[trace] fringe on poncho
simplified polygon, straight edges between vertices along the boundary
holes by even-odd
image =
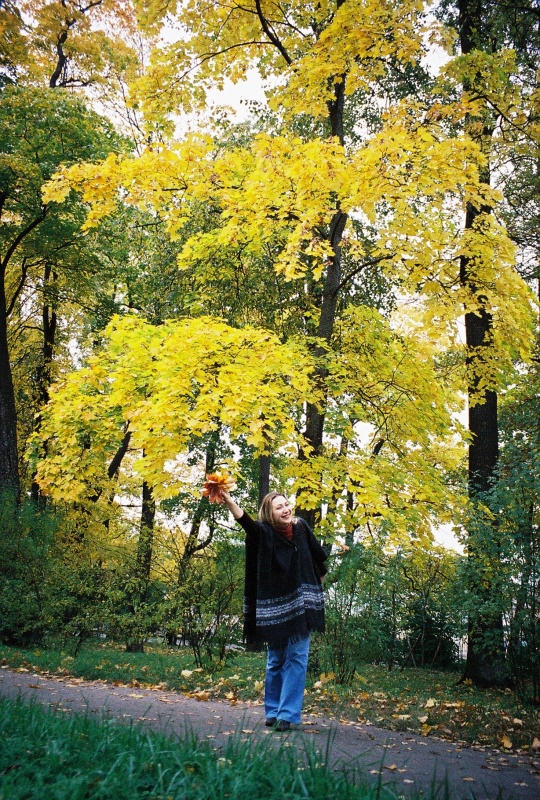
[[[239,521],[246,532],[246,550],[244,604],[244,641],[249,644],[266,644],[273,649],[280,649],[290,643],[303,639],[312,631],[325,631],[324,599],[320,578],[327,572],[324,563],[327,557],[324,550],[304,520],[297,518],[293,524],[293,536],[291,541],[267,524],[252,520],[245,512]]]

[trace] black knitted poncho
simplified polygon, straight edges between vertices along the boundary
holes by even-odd
[[[268,644],[273,650],[285,647],[287,643],[302,640],[312,631],[324,631],[324,598],[320,579],[326,572],[324,564],[327,557],[322,547],[305,521],[297,518],[293,525],[293,536],[291,541],[269,525],[254,520],[245,513],[238,521],[246,532],[246,558],[244,604],[244,638],[247,643]]]

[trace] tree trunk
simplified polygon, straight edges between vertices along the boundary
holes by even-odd
[[[136,591],[131,608],[134,614],[137,607],[146,602],[147,598],[150,579],[154,531],[155,514],[156,508],[152,488],[147,482],[143,480],[142,495],[142,505],[140,527],[135,567]],[[144,652],[144,640],[131,640],[126,643],[126,652]]]
[[[493,528],[487,536],[485,524],[473,526],[468,533],[468,556],[471,581],[470,590],[475,599],[476,612],[469,617],[467,659],[463,677],[482,687],[505,685],[505,655],[502,616],[496,601],[496,582],[488,576],[496,558],[497,548],[497,531]],[[470,442],[468,456],[468,490],[473,506],[490,490],[495,479],[498,461],[498,429],[497,396],[494,390],[485,391],[482,396],[478,396],[478,373],[491,345],[492,317],[483,306],[486,298],[478,296],[480,308],[476,313],[466,313],[465,318],[468,378]],[[482,47],[487,38],[483,6],[479,0],[459,0],[460,43],[462,53],[467,54]],[[465,255],[460,260],[460,279],[463,286],[476,293],[474,269]],[[464,228],[472,230],[479,215],[492,212],[490,208],[477,208],[468,206]],[[482,137],[488,151],[494,123],[487,116],[482,122]],[[484,175],[485,184],[490,184],[489,160]]]
[[[318,337],[326,343],[330,342],[333,334],[342,272],[341,241],[347,220],[347,215],[337,210],[330,226],[328,237],[334,253],[328,264],[322,295],[321,312],[317,333]],[[323,442],[325,412],[313,404],[308,404],[306,410],[306,420],[305,437],[313,455],[320,453]],[[299,513],[313,529],[317,520],[317,513],[315,509],[299,509]],[[328,373],[324,368],[319,368],[314,375],[314,381],[324,388]],[[322,347],[316,350],[316,357],[323,357],[324,351]],[[306,455],[301,453],[300,457],[305,459]]]
[[[36,375],[36,390],[39,409],[46,405],[51,397],[49,391],[52,381],[52,368],[57,326],[57,314],[53,307],[47,300],[48,286],[52,276],[53,283],[57,279],[57,275],[52,271],[51,266],[47,263],[44,271],[43,284],[44,298],[42,312],[42,329],[43,333],[42,360]],[[42,494],[34,476],[32,482],[31,493],[34,503],[41,505],[45,504],[46,498]],[[41,422],[39,412],[36,421],[36,431],[40,430]],[[46,454],[47,446],[45,442],[44,448]]]
[[[330,342],[333,332],[341,280],[342,265],[340,245],[347,220],[347,215],[343,213],[338,204],[326,236],[331,245],[333,254],[328,263],[322,293],[321,314],[316,335],[326,343]],[[337,138],[342,146],[345,142],[344,127],[344,111],[346,87],[346,74],[335,75],[333,83],[333,96],[327,102],[328,115],[327,120],[330,135]],[[299,452],[299,458],[304,459],[320,453],[322,447],[325,413],[313,404],[307,404],[305,436],[310,453]],[[280,53],[290,68],[294,60],[276,34],[271,22],[265,17],[260,0],[256,0],[256,9],[261,25],[262,33]],[[300,501],[297,508],[302,517],[313,527],[317,518],[315,509],[302,509]],[[322,368],[316,372],[314,378],[323,390],[328,372]],[[340,8],[346,0],[336,0],[336,8]],[[315,355],[324,355],[321,347]]]
[[[136,574],[141,587],[141,600],[146,600],[151,570],[155,516],[156,508],[152,488],[145,480],[142,489],[142,505],[140,530],[137,550],[136,567]]]
[[[260,455],[258,459],[259,472],[258,493],[259,506],[260,506],[265,495],[269,493],[270,489],[270,455]]]
[[[17,418],[15,402],[13,381],[9,354],[7,324],[7,310],[4,275],[3,273],[0,280],[0,492],[6,492],[13,493],[18,502],[20,494],[20,483],[18,465],[17,430]]]
[[[211,528],[209,535],[203,542],[199,542],[199,536],[201,524],[205,516],[205,510],[207,506],[207,502],[206,498],[201,497],[193,517],[186,545],[178,563],[178,586],[183,583],[186,568],[194,553],[202,549],[210,544],[213,538],[213,529]],[[208,443],[205,462],[205,472],[209,473],[213,471],[215,464],[217,443],[218,444],[220,431],[218,429],[212,433]]]

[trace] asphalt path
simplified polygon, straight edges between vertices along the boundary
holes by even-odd
[[[427,795],[433,785],[447,782],[448,794],[442,791],[438,797],[443,800],[540,800],[540,754],[511,753],[489,748],[474,748],[431,737],[423,737],[407,732],[393,732],[371,726],[306,715],[300,729],[287,733],[275,733],[264,727],[263,705],[252,703],[232,703],[214,700],[200,700],[170,691],[116,685],[67,677],[49,677],[27,671],[13,671],[3,666],[0,672],[0,695],[37,702],[65,713],[87,713],[99,719],[111,716],[123,722],[137,724],[174,737],[195,733],[199,739],[209,741],[216,750],[223,748],[231,736],[243,738],[270,736],[279,744],[289,743],[301,752],[302,747],[315,748],[332,768],[365,775],[392,788],[401,796],[424,791]]]

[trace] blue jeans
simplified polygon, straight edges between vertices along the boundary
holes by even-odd
[[[308,661],[310,642],[309,636],[302,640],[289,645],[282,649],[272,649],[268,648],[265,681],[265,718],[277,718],[295,724],[300,722]]]

